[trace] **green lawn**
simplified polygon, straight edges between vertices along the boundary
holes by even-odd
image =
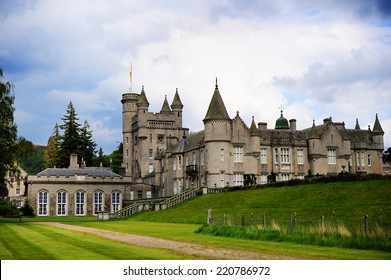
[[[184,257],[168,250],[143,248],[129,245],[113,241],[89,234],[76,232],[48,226],[22,222],[24,223],[0,223],[0,259],[5,260],[10,260],[12,259],[21,260],[104,260],[161,259],[184,259]]]

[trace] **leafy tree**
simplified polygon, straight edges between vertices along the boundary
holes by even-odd
[[[0,67],[0,197],[4,197],[8,196],[8,191],[7,187],[6,176],[8,172],[13,176],[17,175],[17,169],[14,163],[16,158],[17,146],[17,127],[14,121],[14,113],[15,109],[13,105],[14,104],[13,85],[9,82],[3,82],[3,71]]]
[[[32,142],[23,137],[19,137],[17,140],[17,151],[16,156],[18,160],[18,162],[22,160],[25,160],[34,150],[34,146]]]
[[[94,154],[95,154],[96,143],[92,140],[92,131],[89,130],[90,126],[87,120],[85,120],[83,126],[80,131],[80,141],[79,152],[78,154],[82,157],[86,164],[86,166],[92,166]]]
[[[58,151],[58,147],[55,143],[54,137],[52,135],[48,140],[47,147],[44,157],[44,167],[47,168],[52,168],[58,165],[59,164]]]
[[[383,156],[383,162],[386,163],[390,163],[391,165],[391,147],[388,148],[388,149],[384,151]]]
[[[80,136],[80,124],[76,121],[78,121],[77,115],[72,103],[70,102],[66,111],[67,115],[66,113],[62,119],[64,123],[60,127],[64,133],[60,138],[59,149],[59,167],[69,167],[69,159],[71,154],[80,151],[79,147],[81,143]]]

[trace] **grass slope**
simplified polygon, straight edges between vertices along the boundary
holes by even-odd
[[[219,218],[224,214],[232,218],[244,215],[248,216],[252,214],[260,218],[264,214],[269,218],[284,220],[289,220],[292,213],[297,213],[298,219],[318,221],[321,214],[330,219],[334,212],[336,218],[362,221],[365,214],[372,219],[378,219],[380,215],[383,220],[390,222],[391,216],[391,180],[373,180],[371,181],[343,182],[308,184],[308,185],[238,191],[199,196],[186,203],[174,208],[159,212],[146,212],[130,218],[134,220],[180,223],[195,223],[202,224],[206,223],[208,209],[212,209],[212,215]]]

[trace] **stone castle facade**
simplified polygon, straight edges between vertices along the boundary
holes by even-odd
[[[149,112],[149,103],[143,86],[140,94],[126,93],[122,95],[124,174],[125,179],[130,182],[130,199],[165,196],[177,194],[193,186],[199,187],[204,186],[211,187],[242,186],[247,178],[252,178],[262,184],[271,181],[284,181],[294,179],[303,179],[308,175],[335,175],[341,172],[360,174],[383,174],[382,161],[382,153],[384,149],[384,132],[376,115],[373,129],[361,129],[357,119],[355,129],[346,129],[344,122],[336,122],[327,117],[322,124],[314,124],[307,129],[297,130],[296,119],[286,120],[282,111],[273,128],[268,128],[268,124],[263,122],[256,124],[254,118],[249,126],[243,121],[238,112],[234,118],[229,117],[216,81],[215,89],[203,120],[204,130],[194,133],[189,133],[189,129],[182,126],[183,105],[177,89],[170,106],[166,96],[161,109],[158,113]]]

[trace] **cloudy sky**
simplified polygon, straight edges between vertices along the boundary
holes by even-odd
[[[159,112],[166,94],[170,105],[177,87],[184,106],[184,126],[195,132],[203,129],[203,122],[215,85],[215,77],[227,109],[232,119],[238,112],[249,126],[253,115],[256,122],[266,121],[272,129],[283,105],[286,119],[296,118],[298,129],[311,127],[313,118],[318,125],[327,117],[332,116],[334,121],[344,121],[347,128],[353,128],[357,117],[362,129],[372,126],[377,112],[385,134],[385,147],[391,147],[391,6],[387,0],[274,1],[230,0],[138,0],[109,1],[105,0],[54,1],[50,0],[0,0],[0,67],[4,70],[5,80],[15,84],[16,118],[19,135],[45,146],[56,122],[61,124],[69,101],[73,102],[81,123],[88,119],[93,131],[94,139],[106,154],[114,150],[122,139],[121,122],[121,95],[129,91],[129,67],[133,65],[133,92],[139,93],[144,84],[151,111]]]

